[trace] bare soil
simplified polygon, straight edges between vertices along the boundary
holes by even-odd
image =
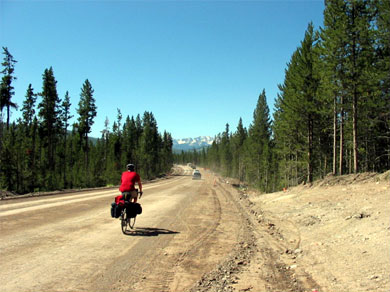
[[[310,187],[301,186],[277,193],[263,194],[235,188],[231,182],[201,168],[202,180],[191,180],[192,168],[176,166],[170,177],[144,185],[144,195],[140,201],[143,207],[143,214],[137,217],[136,230],[122,235],[119,220],[110,217],[110,204],[118,193],[117,189],[105,189],[41,197],[0,200],[0,291],[211,291],[390,291],[390,193],[389,174],[361,174],[357,176],[330,177]]]
[[[300,186],[281,192],[269,194],[259,194],[255,192],[243,193],[243,200],[255,221],[257,240],[257,250],[252,257],[250,263],[237,275],[238,281],[231,286],[238,291],[390,291],[390,172],[383,174],[369,173],[337,177],[329,176],[310,187]],[[275,268],[265,269],[264,250],[273,249]],[[296,283],[295,287],[287,286],[278,288],[279,278],[288,276],[290,283]]]

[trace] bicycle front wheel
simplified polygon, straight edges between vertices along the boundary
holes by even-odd
[[[136,217],[131,217],[133,218],[129,218],[127,219],[129,227],[131,228],[129,229],[134,229],[135,221],[136,221]]]

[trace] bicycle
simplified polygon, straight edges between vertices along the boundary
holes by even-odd
[[[134,211],[134,205],[138,203],[135,203],[129,201],[129,200],[125,200],[123,209],[122,209],[120,217],[121,225],[122,232],[125,234],[129,231],[133,230],[135,225],[137,214],[138,213]],[[139,193],[137,189],[137,197],[140,192]],[[140,196],[141,198],[142,194],[142,192]],[[130,200],[130,196],[128,196],[129,198]],[[142,208],[141,211],[142,213]]]

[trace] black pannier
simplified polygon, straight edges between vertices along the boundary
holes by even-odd
[[[111,217],[114,218],[119,218],[121,214],[122,208],[124,208],[120,205],[119,205],[114,202],[111,205]]]
[[[140,204],[139,203],[135,203],[136,207],[136,209],[137,215],[143,214],[142,213],[142,208]]]
[[[142,213],[142,208],[140,204],[139,203],[127,202],[126,203],[127,216],[131,218],[136,217],[138,215]]]

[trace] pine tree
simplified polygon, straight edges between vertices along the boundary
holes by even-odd
[[[334,93],[334,106],[339,108],[340,156],[339,162],[340,174],[342,174],[344,165],[351,171],[358,172],[360,159],[364,154],[367,162],[369,149],[365,149],[369,142],[365,141],[371,132],[367,124],[371,119],[370,114],[374,111],[376,100],[372,90],[375,86],[374,72],[375,58],[374,49],[376,45],[374,40],[375,28],[374,21],[376,1],[351,0],[345,1],[334,1],[327,1],[324,14],[324,28],[321,33],[324,48],[323,55],[330,72],[332,85]],[[334,129],[337,125],[337,113],[334,118]],[[344,143],[344,138],[348,139],[348,143]],[[345,152],[353,154],[345,156]],[[344,150],[345,145],[349,146]]]
[[[221,157],[220,148],[221,137],[219,133],[214,139],[212,144],[208,150],[207,155],[208,153],[208,163],[210,167],[219,172],[221,169],[220,160],[221,162],[220,155]]]
[[[381,171],[390,169],[390,84],[390,16],[390,2],[386,0],[374,1],[376,10],[375,26],[377,29],[375,36],[376,43],[374,45],[375,49],[376,67],[376,80],[377,78],[376,87],[377,90],[375,102],[377,106],[374,113],[374,122],[372,131],[375,135],[373,143],[374,147],[375,148],[368,152],[375,154],[371,159],[374,165],[374,170]]]
[[[162,164],[161,169],[164,173],[168,172],[171,169],[173,161],[172,148],[173,144],[173,140],[171,134],[165,131],[164,131],[162,140],[161,159]]]
[[[88,136],[92,129],[92,125],[94,124],[94,119],[97,114],[97,108],[95,104],[95,100],[93,96],[94,91],[91,84],[87,78],[82,87],[77,112],[79,114],[78,121],[79,132],[83,143],[83,148],[85,160],[84,164],[84,168],[87,176],[89,175],[88,168],[89,170],[89,138]],[[88,177],[87,180],[89,181]]]
[[[35,105],[37,97],[37,95],[35,94],[31,84],[29,84],[26,94],[26,98],[24,102],[23,103],[22,112],[24,124],[28,127],[32,125],[34,117],[35,117]]]
[[[370,84],[369,76],[365,74],[365,70],[369,70],[368,66],[371,66],[372,62],[371,55],[373,57],[370,32],[371,34],[371,26],[373,15],[368,1],[362,1],[351,0],[347,5],[347,14],[348,18],[347,29],[350,36],[349,44],[347,48],[346,68],[348,73],[350,83],[346,85],[352,97],[352,120],[353,142],[353,172],[358,173],[359,157],[358,152],[359,140],[358,136],[360,127],[358,126],[359,120],[362,120],[362,115],[359,113],[361,109],[361,104],[367,104],[367,98],[369,98],[366,94],[369,87],[366,86]]]
[[[266,100],[266,94],[264,88],[262,92],[259,96],[255,110],[253,114],[253,121],[249,127],[248,134],[248,139],[246,140],[247,154],[246,152],[247,175],[249,183],[253,183],[260,189],[264,191],[268,189],[269,172],[268,172],[270,151],[269,146],[271,134],[269,110]]]
[[[63,146],[63,159],[62,163],[63,179],[63,184],[65,188],[66,188],[68,184],[67,179],[67,163],[68,165],[67,156],[67,142],[69,122],[70,119],[74,117],[70,113],[70,108],[71,106],[69,93],[67,90],[63,101],[61,105],[61,118],[60,116],[62,126]]]
[[[36,167],[36,150],[37,128],[37,120],[35,114],[35,105],[37,96],[34,92],[31,84],[30,83],[26,93],[26,98],[23,104],[22,111],[24,132],[23,147],[25,150],[26,155],[25,156],[24,163],[25,167],[21,168],[24,170],[23,181],[25,186],[23,189],[30,192],[33,191],[37,179],[36,174],[37,174]]]
[[[123,144],[121,124],[122,126],[122,114],[119,108],[117,110],[117,120],[114,124],[113,132],[114,134],[114,147],[115,163],[117,167],[118,173],[119,174],[121,169],[122,169],[121,163],[122,159],[122,144]]]
[[[314,142],[320,140],[314,135],[319,133],[321,128],[325,127],[319,123],[321,114],[322,103],[318,93],[320,82],[317,63],[319,58],[316,49],[317,36],[314,32],[313,25],[310,23],[300,47],[294,52],[286,72],[284,85],[279,86],[281,92],[276,103],[277,110],[274,116],[275,124],[275,140],[278,145],[277,147],[284,157],[285,164],[294,164],[295,180],[294,184],[304,180],[302,172],[303,167],[306,163],[306,181],[310,183],[313,181],[314,168],[315,160],[314,153],[320,150],[318,146]],[[288,185],[292,172],[290,167],[289,174],[285,173]],[[287,165],[280,164],[285,168]]]
[[[338,139],[337,132],[339,132],[339,174],[343,174],[344,156],[344,101],[345,93],[342,87],[342,83],[345,79],[344,60],[346,54],[345,47],[345,43],[348,37],[345,27],[345,23],[347,22],[347,17],[345,13],[346,5],[344,0],[325,1],[324,22],[324,27],[321,31],[321,46],[323,47],[322,56],[324,60],[324,67],[328,81],[326,85],[331,89],[331,94],[333,97],[333,173],[336,174],[337,170],[337,141]]]
[[[9,52],[7,47],[3,47],[3,51],[4,57],[2,64],[3,68],[4,68],[1,72],[3,75],[0,85],[0,112],[2,116],[3,108],[6,107],[7,109],[7,129],[9,128],[10,118],[10,108],[17,108],[17,103],[12,102],[12,98],[15,93],[12,84],[13,80],[17,80],[15,76],[13,76],[14,72],[15,64],[17,62]]]
[[[15,153],[17,149],[15,147],[17,138],[16,135],[16,126],[13,124],[11,124],[8,131],[5,132],[1,142],[3,146],[0,150],[0,185],[1,189],[5,189],[11,191],[17,191],[17,166],[18,162],[16,158],[17,153]]]
[[[232,147],[233,157],[232,161],[233,167],[233,176],[238,178],[241,181],[243,181],[245,177],[244,156],[244,154],[243,147],[248,134],[246,128],[243,127],[242,118],[240,118],[239,121],[236,132],[233,134],[232,139]]]
[[[304,39],[301,43],[301,47],[299,49],[299,60],[297,68],[297,73],[295,82],[296,90],[298,94],[296,95],[297,99],[300,104],[296,113],[305,119],[302,121],[306,126],[307,136],[307,143],[305,148],[307,149],[307,180],[309,183],[313,183],[314,153],[314,139],[315,125],[316,121],[319,121],[319,114],[320,102],[318,96],[318,90],[320,81],[318,72],[316,70],[316,64],[318,56],[315,50],[317,40],[312,23],[309,23]]]
[[[230,140],[231,140],[229,128],[229,124],[227,123],[225,127],[225,131],[222,134],[220,146],[221,156],[220,155],[221,161],[221,165],[223,172],[224,176],[230,177],[232,173],[232,161],[231,144]]]
[[[100,132],[102,133],[102,137],[101,138],[103,142],[104,154],[103,156],[104,160],[103,166],[105,171],[107,170],[108,158],[108,149],[110,133],[109,126],[109,120],[107,116],[104,123],[104,129]]]
[[[290,125],[284,117],[285,113],[283,109],[283,98],[284,94],[283,91],[286,87],[287,70],[284,85],[279,85],[281,93],[279,93],[277,98],[275,102],[275,107],[276,109],[273,115],[273,119],[274,121],[272,127],[273,134],[275,145],[273,152],[277,158],[275,161],[278,161],[277,167],[277,171],[279,175],[278,186],[285,187],[289,187],[291,183],[292,179],[292,165],[291,161],[293,156],[291,149],[292,147],[291,138],[295,136],[293,131],[289,137],[287,133],[290,131]]]
[[[43,78],[42,101],[38,106],[39,110],[40,124],[40,133],[41,141],[45,154],[43,157],[42,170],[43,178],[47,181],[49,189],[53,189],[58,181],[54,178],[55,174],[55,152],[60,122],[59,116],[60,112],[60,100],[58,96],[56,86],[57,82],[54,76],[53,69],[51,68],[44,71]]]
[[[134,163],[136,147],[137,147],[137,140],[138,140],[136,131],[136,127],[134,117],[131,117],[127,116],[126,120],[123,127],[123,147],[124,153],[122,163],[122,165],[125,165],[129,163]]]
[[[157,127],[157,123],[154,117],[153,113],[146,111],[143,116],[143,121],[142,119],[143,126],[143,130],[141,138],[140,147],[140,158],[141,172],[147,179],[154,177],[157,173],[157,169],[156,167],[159,163],[158,158],[159,144],[159,140]]]

